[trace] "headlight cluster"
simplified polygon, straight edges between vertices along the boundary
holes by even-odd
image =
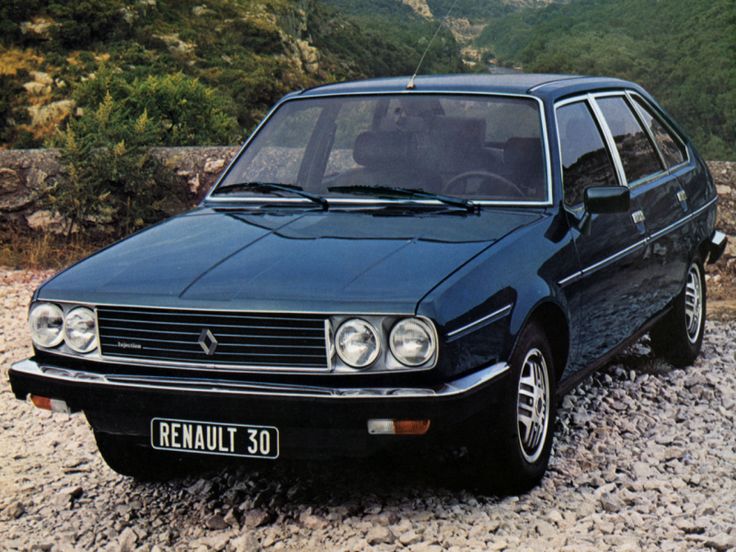
[[[88,353],[98,348],[96,321],[95,313],[91,309],[84,307],[73,307],[65,313],[59,306],[51,303],[37,303],[30,309],[29,320],[32,339],[35,345],[44,348],[54,348],[63,342],[72,350],[79,353]]]
[[[359,319],[352,319],[343,323],[339,328],[336,334],[336,349],[338,354],[343,361],[350,366],[357,368],[362,368],[367,366],[375,361],[379,353],[380,347],[380,341],[376,330],[366,321]]]
[[[388,346],[390,353],[398,364],[392,362],[397,368],[406,367],[414,368],[424,365],[434,357],[436,350],[435,334],[428,323],[419,318],[405,318],[395,322],[388,335]],[[345,321],[339,326],[335,334],[335,350],[341,361],[350,367],[359,369],[369,367],[378,359],[382,352],[382,337],[383,331],[367,321],[359,318],[353,318]],[[391,363],[387,362],[388,369]]]

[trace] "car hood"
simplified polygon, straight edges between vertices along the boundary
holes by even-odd
[[[102,304],[267,311],[413,313],[418,303],[433,287],[504,235],[541,217],[539,211],[484,208],[480,214],[468,214],[451,211],[305,211],[222,211],[199,209],[153,226],[99,252],[54,277],[39,290],[39,299]]]

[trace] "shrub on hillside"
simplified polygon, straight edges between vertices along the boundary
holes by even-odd
[[[173,175],[152,155],[149,148],[158,141],[159,128],[145,111],[135,114],[107,94],[96,110],[86,110],[81,117],[71,120],[64,132],[59,134],[51,145],[59,146],[66,175],[51,192],[48,199],[51,207],[65,218],[67,226],[64,231],[69,236],[76,231],[86,234],[100,225],[112,228],[115,235],[122,236],[184,208],[188,199],[174,185]]]
[[[150,122],[156,129],[156,138],[152,143],[163,146],[185,146],[226,145],[239,142],[241,138],[238,122],[232,114],[234,110],[231,102],[198,80],[180,73],[149,76],[128,81],[121,74],[102,66],[94,78],[80,83],[75,90],[74,99],[81,108],[98,106],[107,94],[124,109],[136,114],[147,112]]]
[[[71,2],[66,1],[49,2],[47,9],[49,14],[55,22],[54,35],[64,47],[77,48],[102,40],[108,40],[113,37],[119,37],[126,28],[123,24],[123,9],[126,3],[121,0],[75,0]]]

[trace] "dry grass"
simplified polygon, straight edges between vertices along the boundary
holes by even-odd
[[[47,233],[36,235],[27,235],[11,233],[0,238],[0,266],[21,269],[43,270],[48,269],[61,269],[83,258],[106,244],[101,240],[95,240],[85,239],[74,236],[68,239],[64,237]]]

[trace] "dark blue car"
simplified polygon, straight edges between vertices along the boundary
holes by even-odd
[[[15,396],[51,410],[86,413],[105,461],[117,472],[141,478],[168,476],[194,454],[270,459],[295,456],[365,454],[395,444],[418,449],[427,443],[465,446],[476,465],[474,483],[511,492],[527,490],[541,479],[550,457],[557,399],[581,379],[648,331],[654,351],[678,367],[693,363],[701,348],[705,317],[704,263],[716,261],[725,247],[725,236],[714,229],[717,197],[710,173],[682,131],[641,86],[617,79],[528,74],[419,77],[411,88],[402,77],[321,86],[285,96],[264,120],[198,208],[147,229],[101,251],[53,277],[35,292],[29,314],[35,355],[14,365],[9,375]]]

